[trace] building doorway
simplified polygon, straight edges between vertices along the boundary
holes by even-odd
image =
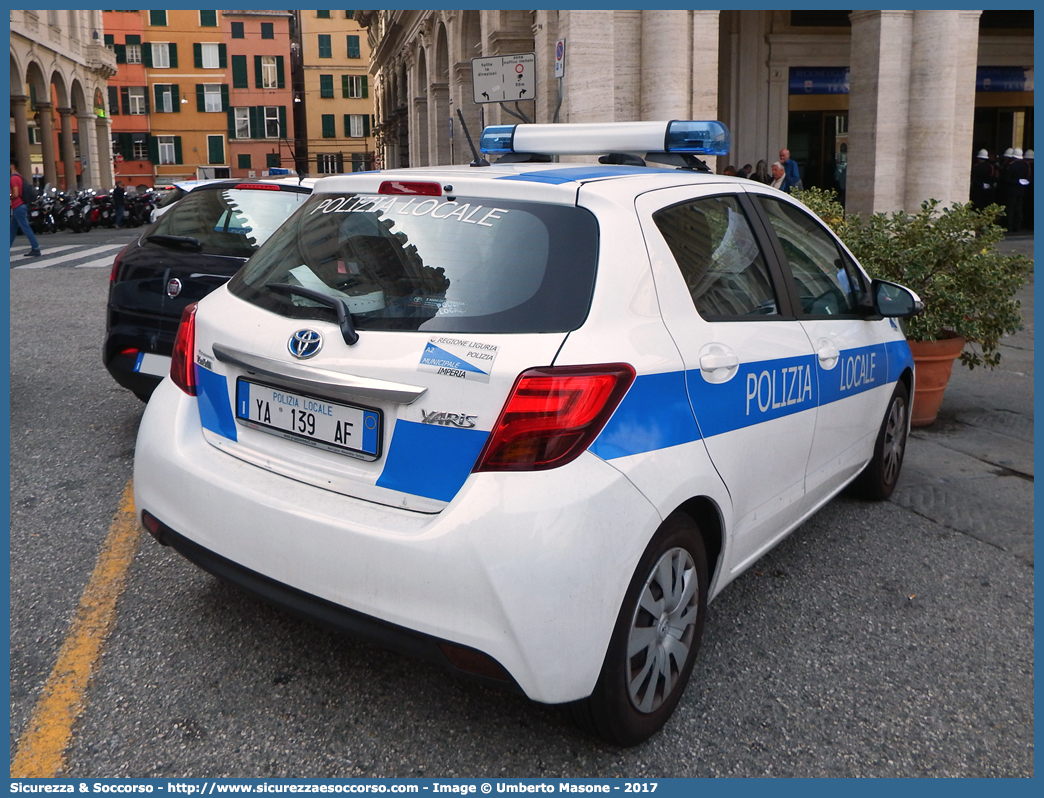
[[[792,158],[796,160],[801,168],[803,186],[836,190],[843,202],[847,172],[848,132],[848,112],[839,110],[789,112],[787,144]]]

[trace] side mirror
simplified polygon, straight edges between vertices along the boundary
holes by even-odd
[[[925,306],[916,293],[900,285],[882,280],[874,279],[871,285],[871,291],[875,312],[884,317],[902,318],[917,315],[923,312]]]

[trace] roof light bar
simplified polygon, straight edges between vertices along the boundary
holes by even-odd
[[[704,155],[724,155],[729,152],[730,134],[723,123],[715,121],[682,121],[674,120],[613,123],[523,124],[490,126],[482,132],[480,147],[484,153],[500,154],[513,152],[554,155],[588,155],[612,152],[635,153],[656,153],[671,152]]]

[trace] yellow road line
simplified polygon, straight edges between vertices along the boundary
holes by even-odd
[[[85,707],[85,696],[91,678],[97,667],[105,642],[115,623],[116,603],[124,588],[128,571],[139,547],[140,534],[135,515],[132,482],[128,481],[119,508],[84,592],[57,661],[37,702],[27,727],[20,738],[11,769],[11,778],[58,777],[64,766],[65,752],[72,738],[73,726]]]

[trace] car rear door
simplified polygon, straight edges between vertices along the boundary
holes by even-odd
[[[811,343],[794,314],[773,254],[765,251],[753,207],[739,186],[674,187],[641,194],[635,201],[656,281],[662,316],[684,360],[690,402],[710,456],[731,495],[735,522],[728,569],[741,570],[801,518],[804,505],[804,477],[815,429],[818,397]]]

